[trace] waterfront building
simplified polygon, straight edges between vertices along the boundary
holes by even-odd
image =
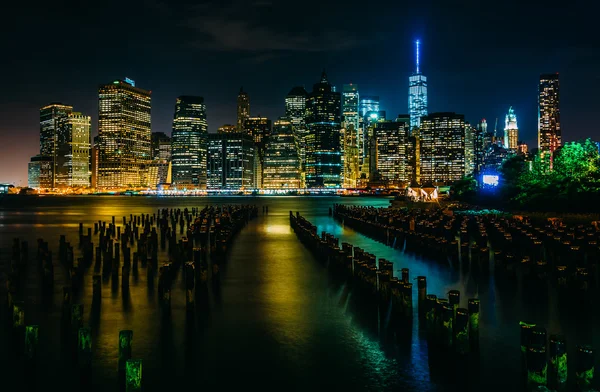
[[[90,184],[92,188],[97,188],[98,184],[98,178],[99,156],[99,136],[94,136],[93,140],[90,157],[91,174],[90,178],[92,183]]]
[[[281,118],[274,122],[272,134],[266,146],[265,151],[262,183],[262,187],[266,189],[280,189],[284,188],[297,189],[301,187],[300,163],[299,150],[297,140],[291,120],[286,118]]]
[[[152,159],[158,159],[171,160],[171,149],[172,147],[171,142],[171,138],[163,132],[153,132],[151,135]]]
[[[376,164],[376,170],[381,177],[381,180],[389,187],[397,188],[406,185],[410,180],[410,174],[407,169],[408,163],[407,147],[409,142],[410,126],[409,121],[386,121],[378,122],[374,128],[374,139],[373,160]]]
[[[246,119],[244,127],[244,133],[250,135],[254,141],[260,148],[264,148],[266,142],[271,133],[272,124],[270,119],[263,117],[260,116],[256,117],[250,117]]]
[[[255,145],[252,138],[248,135],[237,133],[209,134],[208,141],[207,189],[212,190],[250,190],[254,188],[254,174],[255,166],[254,162],[255,152]]]
[[[479,174],[481,171],[484,163],[485,153],[488,146],[493,143],[493,134],[489,132],[487,126],[487,122],[484,117],[477,125],[475,129],[473,129],[473,142],[474,156],[473,158],[474,162],[473,166],[473,170],[475,174]]]
[[[237,99],[237,128],[238,132],[242,132],[244,130],[245,122],[250,116],[250,103],[249,96],[241,87]]]
[[[504,147],[508,150],[513,152],[517,152],[518,138],[518,132],[517,117],[511,105],[505,118],[504,139]]]
[[[172,184],[179,188],[183,187],[189,189],[206,189],[207,143],[208,127],[207,123],[206,108],[203,97],[195,96],[179,96],[176,101],[172,135],[171,159],[172,175]]]
[[[448,185],[466,175],[465,160],[465,133],[466,127],[464,115],[446,112],[447,113],[433,113],[422,117],[420,127],[420,176],[421,184]]]
[[[36,155],[29,160],[28,167],[28,187],[36,189],[46,189],[53,188],[52,179],[54,160],[53,162],[53,157],[40,155]]]
[[[358,85],[352,83],[343,85],[342,96],[342,107],[343,127],[348,130],[352,124],[353,128],[356,132],[359,128],[359,105],[360,101],[359,96]],[[377,111],[378,109],[378,103],[377,105]]]
[[[420,122],[422,117],[427,115],[428,111],[427,82],[427,77],[421,73],[420,66],[420,42],[418,39],[415,43],[416,47],[416,66],[415,71],[409,78],[409,110],[411,125],[411,130],[420,127]]]
[[[308,132],[306,139],[307,150],[306,155],[306,188],[339,188],[342,184],[341,132],[341,96],[339,92],[335,92],[328,80],[325,72],[323,72],[320,81],[313,86],[313,91],[309,94],[306,107],[306,121]]]
[[[61,118],[57,121],[58,126],[56,134],[54,168],[54,187],[60,188],[77,187],[89,187],[91,182],[90,154],[91,146],[91,117],[83,115],[77,112],[71,112],[66,116]]]
[[[549,160],[551,169],[553,153],[562,145],[562,135],[560,119],[560,110],[559,105],[560,101],[559,90],[559,73],[554,74],[544,74],[540,76],[539,84],[538,129],[538,148],[542,158]]]
[[[218,133],[233,133],[238,131],[236,125],[230,124],[225,124],[218,128],[217,134]]]
[[[343,156],[343,174],[344,178],[343,183],[343,188],[357,188],[360,175],[358,141],[358,133],[354,128],[354,124],[349,124],[348,128],[343,131],[343,142],[342,146]]]
[[[126,81],[119,80],[100,86],[99,91],[98,123],[99,141],[98,187],[105,188],[132,187],[142,187],[147,185],[142,182],[148,176],[144,172],[151,161],[151,92],[137,87],[132,80],[127,79]]]
[[[50,185],[43,188],[55,188],[55,183],[56,152],[57,146],[57,138],[59,130],[59,121],[63,118],[68,116],[73,111],[73,107],[69,105],[65,105],[61,103],[52,103],[41,108],[40,109],[40,154],[38,155],[51,159],[50,176]]]

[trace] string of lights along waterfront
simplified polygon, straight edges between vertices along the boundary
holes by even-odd
[[[508,106],[503,130],[498,128],[498,118],[494,122],[483,119],[471,123],[463,114],[451,112],[430,112],[428,106],[429,82],[423,71],[428,65],[421,63],[422,41],[416,40],[414,47],[414,69],[408,77],[408,110],[385,111],[378,96],[362,95],[358,84],[346,83],[339,90],[331,81],[331,77],[324,70],[310,92],[300,86],[292,87],[283,99],[282,116],[273,119],[258,115],[255,108],[251,113],[251,93],[241,88],[237,97],[237,114],[230,124],[210,124],[210,108],[202,95],[176,97],[171,133],[153,132],[151,119],[152,93],[128,78],[103,84],[98,88],[98,136],[92,140],[90,115],[74,111],[78,103],[51,103],[40,108],[40,151],[30,161],[28,167],[28,186],[35,192],[95,192],[131,190],[165,192],[273,192],[278,193],[327,191],[338,192],[373,190],[399,191],[410,187],[445,186],[470,175],[478,181],[483,173],[497,173],[502,163],[515,154],[531,161],[537,154],[551,170],[554,154],[562,144],[559,102],[559,74],[542,74],[539,79],[538,100],[538,146],[531,148],[519,140],[518,107]],[[209,133],[209,124],[219,131],[215,134]]]

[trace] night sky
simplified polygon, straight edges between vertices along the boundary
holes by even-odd
[[[452,111],[463,113],[472,124],[485,116],[491,129],[497,116],[500,131],[507,111],[512,104],[518,117],[521,138],[533,148],[537,143],[537,84],[540,73],[560,72],[563,137],[566,141],[589,137],[600,139],[597,117],[600,107],[600,35],[593,12],[580,1],[570,1],[557,9],[551,1],[543,8],[517,1],[463,1],[459,6],[447,1],[386,3],[351,0],[331,3],[321,0],[287,1],[250,1],[162,2],[155,0],[140,2],[93,1],[85,2],[16,2],[4,7],[0,38],[0,67],[3,77],[0,98],[0,181],[26,186],[28,159],[39,152],[39,107],[54,101],[73,105],[75,110],[92,116],[93,135],[97,133],[97,85],[128,77],[135,80],[138,87],[152,90],[152,130],[170,133],[175,99],[178,95],[199,95],[205,98],[210,133],[236,119],[236,97],[241,85],[251,95],[251,114],[276,118],[284,113],[284,97],[294,85],[304,85],[309,91],[325,68],[331,81],[341,91],[342,83],[357,83],[363,95],[379,95],[389,118],[407,111],[408,76],[414,67],[413,43],[416,38],[422,41],[421,71],[429,78],[429,112]]]

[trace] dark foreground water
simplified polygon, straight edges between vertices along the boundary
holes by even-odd
[[[199,311],[191,320],[185,310],[185,293],[180,274],[173,290],[171,316],[163,318],[155,291],[148,289],[145,271],[141,270],[138,277],[131,277],[130,294],[126,301],[121,294],[120,279],[114,284],[109,280],[103,282],[100,315],[91,314],[91,282],[93,269],[86,272],[82,297],[74,300],[84,304],[84,323],[91,326],[93,339],[93,391],[117,390],[117,340],[119,330],[133,329],[133,358],[142,358],[144,391],[177,390],[184,387],[193,390],[365,390],[446,391],[461,390],[492,391],[521,390],[518,321],[525,320],[545,325],[549,333],[566,333],[570,359],[576,344],[590,344],[596,348],[599,337],[597,301],[593,298],[561,298],[550,285],[518,279],[509,281],[498,276],[473,276],[444,265],[406,255],[344,227],[328,216],[328,209],[334,202],[387,207],[389,199],[319,197],[199,198],[98,197],[11,197],[0,200],[0,281],[5,281],[13,238],[29,239],[29,255],[34,258],[36,238],[48,240],[56,256],[60,233],[73,243],[77,242],[78,222],[93,228],[93,222],[131,214],[154,213],[159,208],[203,207],[208,204],[253,204],[270,206],[268,215],[261,215],[239,233],[223,266],[220,290],[211,292],[208,304],[197,304]],[[288,212],[299,211],[318,227],[370,252],[394,262],[396,276],[407,266],[412,277],[427,275],[428,292],[442,296],[451,289],[461,290],[461,307],[469,297],[481,298],[481,343],[479,364],[457,379],[430,371],[427,343],[415,319],[412,331],[390,331],[374,309],[361,303],[360,298],[341,281],[331,278],[297,239],[289,225]],[[60,339],[61,295],[66,276],[55,257],[55,290],[53,299],[45,301],[41,298],[38,270],[29,267],[27,282],[21,293],[26,305],[26,324],[40,324],[39,365],[34,374],[24,374],[22,367],[4,348],[11,346],[6,311],[0,312],[0,389],[35,377],[36,390],[77,390],[72,381],[72,365]],[[5,292],[2,286],[0,297],[4,304]]]

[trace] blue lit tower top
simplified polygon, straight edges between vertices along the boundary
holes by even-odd
[[[420,123],[421,117],[428,115],[427,106],[427,79],[425,75],[421,74],[420,67],[420,42],[418,39],[415,43],[416,49],[416,68],[414,73],[409,78],[409,103],[410,125],[412,129],[420,127]]]

